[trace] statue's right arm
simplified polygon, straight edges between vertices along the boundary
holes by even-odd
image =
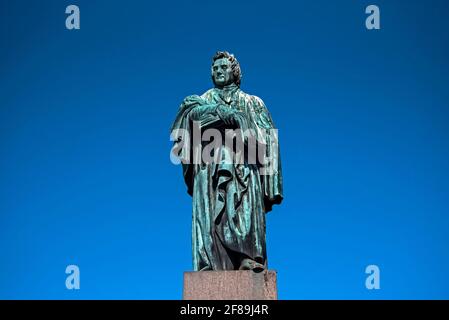
[[[203,122],[208,123],[218,117],[216,109],[217,109],[217,104],[208,102],[207,96],[210,91],[209,91],[204,94],[200,96],[196,95],[192,95],[185,98],[183,104],[190,106],[190,110],[188,114],[189,119],[193,121],[199,121]]]

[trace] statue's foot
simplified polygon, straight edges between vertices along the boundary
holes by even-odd
[[[264,265],[253,260],[248,258],[247,258],[243,260],[242,260],[239,270],[251,270],[255,272],[261,272],[265,269],[264,266]]]

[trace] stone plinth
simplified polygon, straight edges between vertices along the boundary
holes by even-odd
[[[184,272],[183,300],[277,300],[277,291],[276,272],[268,270],[263,272],[257,273],[250,271],[212,271],[190,272]]]

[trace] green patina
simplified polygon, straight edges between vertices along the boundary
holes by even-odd
[[[261,164],[244,161],[240,163],[231,163],[223,161],[231,152],[227,146],[223,146],[217,150],[217,161],[210,163],[183,163],[183,172],[188,192],[193,197],[192,238],[193,264],[195,271],[214,270],[248,270],[261,271],[267,268],[266,239],[266,223],[265,214],[271,210],[274,204],[280,204],[283,198],[282,191],[282,176],[278,145],[269,140],[274,138],[265,132],[275,128],[271,116],[262,100],[256,96],[250,95],[240,90],[240,67],[234,56],[226,52],[217,52],[213,60],[212,77],[215,87],[200,96],[195,95],[186,97],[180,107],[171,131],[181,129],[191,133],[193,120],[202,124],[202,129],[215,128],[223,132],[227,129],[253,130],[257,143],[263,143],[265,155],[277,165],[270,174],[262,173]],[[180,155],[191,150],[181,148]]]

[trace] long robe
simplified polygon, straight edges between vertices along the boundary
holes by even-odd
[[[191,96],[184,98],[171,130],[182,129],[191,137],[179,137],[175,142],[175,146],[182,140],[192,142],[192,115],[196,108],[206,105],[211,110],[211,106],[223,105],[234,110],[237,127],[243,130],[251,129],[258,144],[265,147],[265,157],[271,161],[272,171],[263,172],[262,168],[268,164],[254,163],[245,158],[244,163],[231,163],[227,161],[232,153],[224,144],[218,149],[217,161],[210,163],[192,163],[194,145],[180,147],[178,157],[191,160],[183,163],[183,173],[188,193],[193,197],[192,236],[193,267],[195,271],[206,270],[238,270],[243,259],[250,259],[267,267],[265,213],[269,212],[274,204],[280,204],[283,198],[282,191],[282,176],[277,137],[273,137],[271,129],[275,128],[271,117],[261,98],[244,93],[236,85],[228,89],[211,88],[201,96]],[[247,142],[247,138],[241,138]]]

